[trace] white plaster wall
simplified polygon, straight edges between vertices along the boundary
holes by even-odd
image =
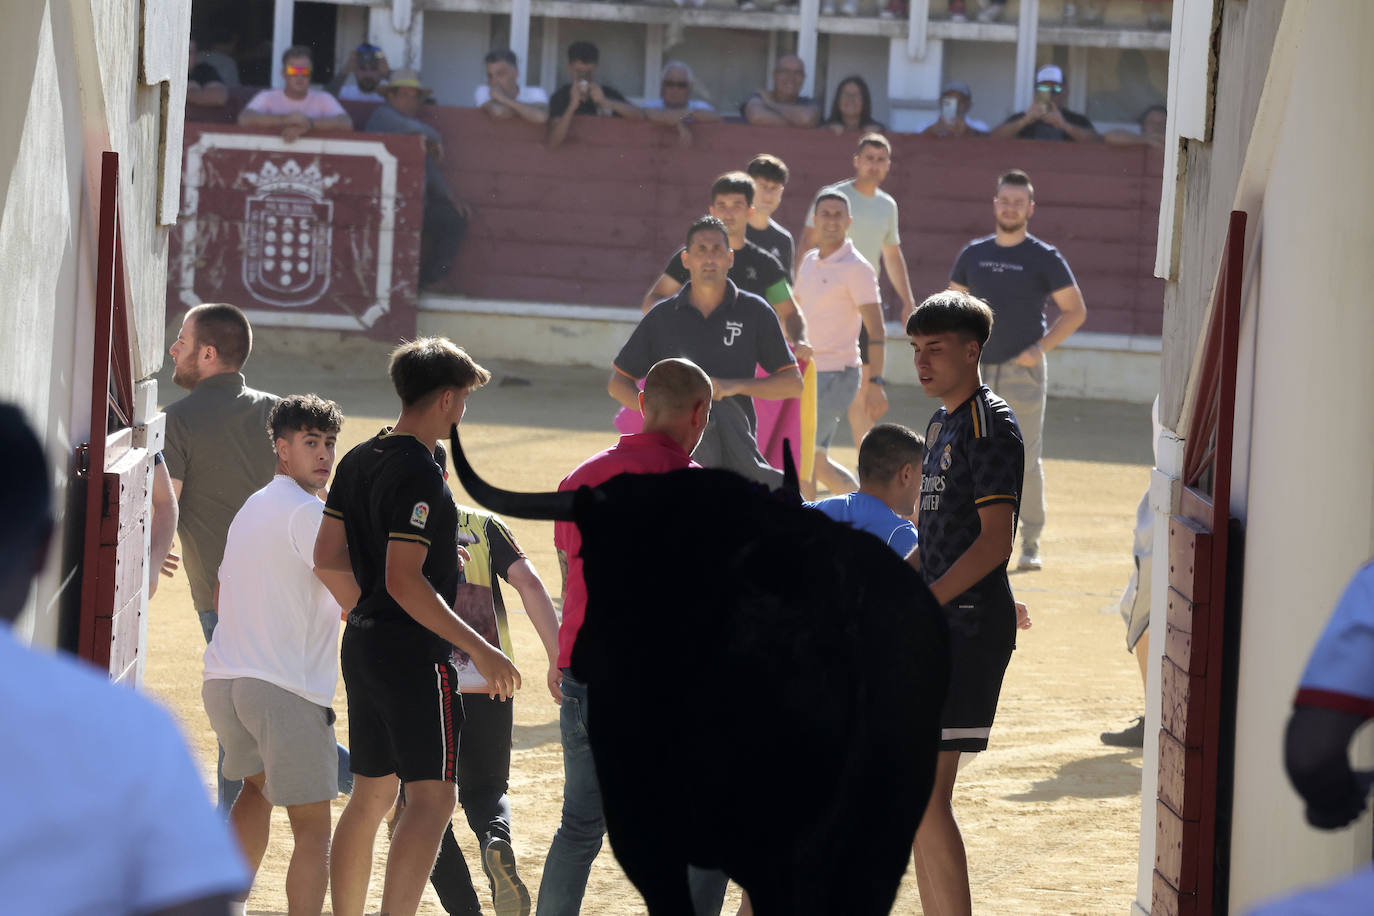
[[[74,491],[68,480],[75,447],[89,438],[95,270],[94,251],[101,152],[108,149],[121,153],[122,227],[136,379],[153,374],[162,362],[167,230],[158,224],[159,195],[179,195],[179,169],[160,187],[159,151],[163,125],[164,93],[175,103],[179,88],[144,84],[140,72],[140,47],[146,33],[165,54],[168,43],[186,42],[190,0],[35,0],[8,6],[0,39],[0,304],[0,398],[20,403],[45,445],[50,459],[58,522],[55,549],[17,629],[36,644],[55,644],[60,612],[76,602],[79,533],[68,526],[66,516]],[[184,46],[176,76],[184,90]],[[168,107],[179,124],[180,103]]]
[[[1273,893],[1346,872],[1371,858],[1369,813],[1353,827],[1333,834],[1309,829],[1282,769],[1282,734],[1295,688],[1311,648],[1351,573],[1374,552],[1370,521],[1374,508],[1374,363],[1368,359],[1368,342],[1374,338],[1374,310],[1368,306],[1374,266],[1367,253],[1374,242],[1374,181],[1368,173],[1368,151],[1374,143],[1374,113],[1347,109],[1329,87],[1374,84],[1374,62],[1363,50],[1363,37],[1374,31],[1374,7],[1363,0],[1331,0],[1305,19],[1289,101],[1263,202],[1262,257],[1251,385],[1248,485],[1243,511],[1248,523],[1238,713],[1230,905],[1236,912]]]
[[[68,497],[67,468],[73,446],[84,439],[89,422],[87,402],[89,383],[76,356],[76,342],[68,330],[78,326],[77,287],[82,164],[78,90],[70,72],[68,48],[64,46],[64,4],[26,4],[8,16],[0,37],[0,212],[0,336],[0,399],[20,404],[48,452],[58,525],[54,552],[18,624],[18,632],[38,644],[53,645],[57,639],[58,609],[74,560],[61,554]]]

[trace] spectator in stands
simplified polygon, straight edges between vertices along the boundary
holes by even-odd
[[[313,56],[309,47],[293,45],[284,52],[282,60],[285,83],[283,89],[264,89],[253,97],[238,118],[238,125],[261,128],[281,128],[283,139],[291,143],[312,130],[353,130],[352,120],[333,96],[324,91],[311,88],[310,81],[313,68]]]
[[[1122,129],[1110,130],[1104,137],[1105,142],[1111,145],[1128,146],[1146,145],[1160,148],[1164,146],[1167,121],[1167,111],[1164,105],[1152,105],[1144,110],[1138,118],[1139,132]]]
[[[694,75],[688,65],[680,61],[670,61],[662,70],[660,86],[660,98],[645,101],[642,110],[648,120],[677,130],[684,145],[690,144],[692,137],[689,124],[696,122],[718,122],[720,117],[709,103],[703,100],[691,98],[695,87]]]
[[[548,141],[550,148],[556,148],[565,140],[574,115],[596,115],[641,120],[645,115],[613,87],[600,85],[595,79],[599,63],[599,50],[594,43],[579,40],[570,45],[567,52],[570,83],[559,88],[550,99],[549,107],[550,127]]]
[[[973,136],[988,136],[989,127],[982,121],[969,119],[967,115],[972,106],[971,90],[966,83],[959,81],[951,81],[945,84],[940,99],[940,113],[938,119],[921,131],[921,135],[944,137]]]
[[[1058,141],[1101,142],[1102,138],[1086,116],[1061,107],[1058,101],[1064,90],[1063,71],[1058,65],[1046,65],[1036,73],[1035,100],[1027,111],[1014,114],[991,132],[993,137]]]
[[[189,68],[186,95],[186,104],[220,108],[228,103],[228,90],[220,78],[219,72],[208,63],[197,63],[197,42],[191,38],[189,50]]]
[[[871,93],[864,79],[855,75],[847,77],[840,82],[836,89],[829,116],[824,125],[837,135],[848,133],[863,134],[886,131],[886,126],[872,117]]]
[[[232,23],[222,22],[210,27],[204,37],[209,39],[203,43],[208,46],[208,50],[200,50],[196,56],[196,62],[207,64],[218,72],[218,81],[231,88],[241,85],[238,63],[235,56],[241,38]]]
[[[385,100],[377,90],[389,75],[390,69],[384,53],[380,47],[367,43],[362,43],[350,53],[345,63],[328,86],[328,90],[341,100],[379,103]],[[353,83],[346,82],[349,75],[354,77]]]
[[[418,73],[409,69],[395,69],[382,89],[386,101],[371,114],[364,128],[368,132],[415,134],[424,137],[426,150],[425,175],[425,194],[419,284],[421,288],[433,286],[447,277],[456,256],[457,248],[466,231],[470,207],[456,196],[443,177],[438,164],[445,157],[442,137],[437,129],[418,118],[431,89],[423,86]]]
[[[772,218],[781,203],[784,188],[789,176],[789,171],[785,163],[778,157],[768,154],[759,154],[748,165],[745,172],[754,180],[755,190],[753,206],[748,219],[746,238],[777,258],[788,276],[793,274],[794,239],[790,232]]]
[[[779,58],[773,72],[774,88],[770,90],[760,90],[751,95],[740,108],[741,114],[749,124],[769,126],[815,127],[820,122],[822,111],[813,99],[800,95],[806,75],[804,62],[796,55],[786,55]]]
[[[516,117],[534,124],[545,124],[548,119],[549,98],[541,87],[519,85],[518,59],[512,50],[501,48],[488,52],[484,59],[487,82],[474,90],[475,104],[491,117],[498,120]]]

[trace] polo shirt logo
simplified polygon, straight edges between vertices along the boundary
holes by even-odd
[[[726,336],[722,339],[726,346],[732,346],[735,341],[742,332],[743,328],[742,322],[734,321],[725,321]]]
[[[430,509],[428,503],[422,501],[415,504],[411,516],[408,523],[413,527],[423,530],[426,525]]]

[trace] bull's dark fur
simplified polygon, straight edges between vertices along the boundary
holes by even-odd
[[[613,851],[655,916],[691,916],[686,864],[722,869],[748,890],[758,914],[877,914],[889,912],[908,860],[915,831],[932,789],[947,679],[947,635],[942,614],[920,577],[876,537],[847,528],[728,472],[691,470],[652,476],[623,475],[575,495],[571,510],[582,536],[589,607],[571,658],[574,675],[588,684],[589,735]],[[498,511],[517,514],[475,478],[454,441],[454,460],[468,493]]]

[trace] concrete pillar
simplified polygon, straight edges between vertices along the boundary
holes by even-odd
[[[392,0],[396,7],[369,7],[368,40],[382,49],[392,68],[401,67],[422,71],[423,11],[411,11],[408,0]]]
[[[530,0],[512,0],[510,16],[510,27],[509,48],[515,55],[522,73],[528,72],[528,61],[531,11],[530,10]]]
[[[927,41],[924,57],[917,59],[908,56],[908,44],[905,39],[895,38],[889,42],[888,94],[891,109],[888,121],[893,131],[912,131],[929,118],[929,112],[936,110],[942,82],[943,58],[943,41],[936,39]]]
[[[280,64],[282,55],[293,43],[294,0],[275,0],[273,30],[272,74],[271,85],[276,88],[284,87],[284,80]]]
[[[656,97],[660,86],[660,75],[664,62],[665,35],[667,26],[651,23],[646,25],[643,98],[647,101]]]
[[[815,75],[818,47],[818,23],[820,0],[800,0],[800,23],[798,31],[797,54],[805,66],[806,76],[801,95],[814,97]],[[768,85],[771,87],[771,66]]]
[[[906,52],[909,59],[920,60],[926,56],[928,43],[927,38],[927,29],[929,18],[929,0],[909,0],[908,19],[909,30],[906,45]]]
[[[560,19],[546,16],[543,23],[541,49],[541,78],[540,83],[547,93],[552,94],[563,80],[563,57],[560,46],[559,34]]]
[[[1016,66],[1014,89],[1014,111],[1024,111],[1029,108],[1033,95],[1038,34],[1039,0],[1021,0],[1017,31]]]

